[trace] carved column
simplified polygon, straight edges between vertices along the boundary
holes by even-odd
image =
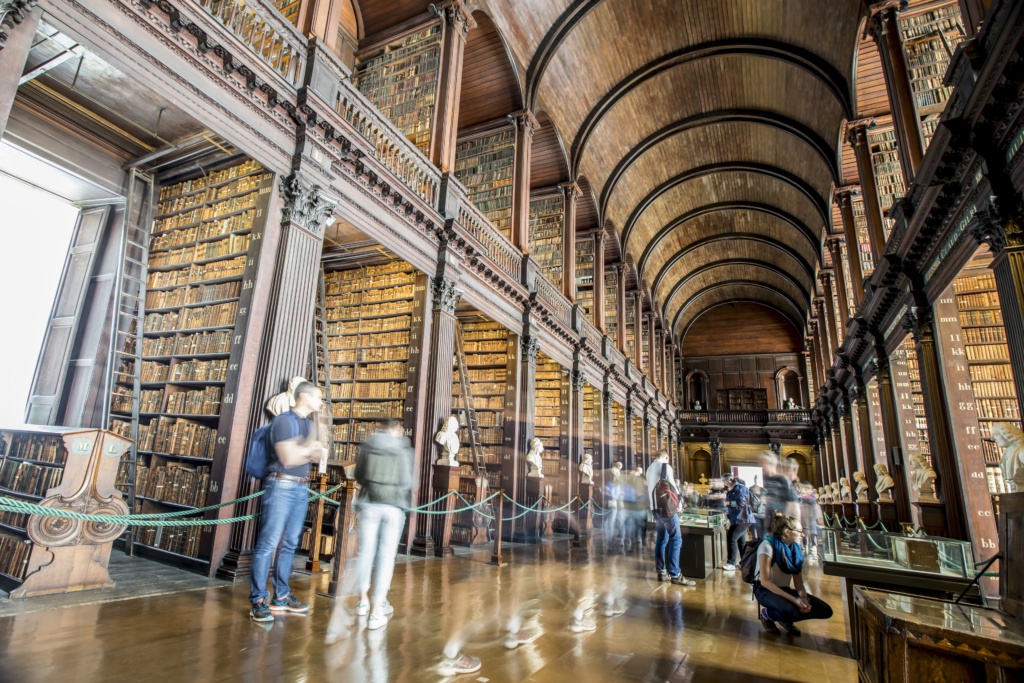
[[[416,478],[419,493],[414,498],[416,505],[427,504],[432,498],[432,464],[437,461],[438,449],[433,437],[452,413],[453,407],[453,366],[457,320],[454,310],[463,292],[457,287],[457,279],[443,272],[431,282],[432,307],[429,333],[429,351],[426,372],[426,396],[419,408],[424,414],[423,422],[424,428],[417,436],[417,449],[421,456],[417,459]],[[417,555],[427,555],[433,552],[434,542],[432,532],[434,515],[414,515],[415,537],[410,547],[410,553]]]
[[[636,454],[633,453],[634,433],[633,408],[631,396],[627,401],[624,411],[625,426],[624,434],[625,442],[623,450],[624,452],[624,468],[631,469],[636,466]]]
[[[833,278],[834,270],[823,270],[820,276],[824,292],[824,303],[828,326],[828,331],[830,339],[829,352],[828,357],[830,366],[836,350],[841,345],[841,341],[837,327],[835,299],[833,298],[835,294],[833,283]],[[845,298],[845,292],[842,292],[842,296],[836,297],[840,299]]]
[[[454,172],[464,56],[467,34],[476,24],[463,0],[445,0],[437,4],[436,9],[442,19],[442,39],[434,117],[429,153],[430,161],[443,172]],[[336,34],[337,21],[333,26]]]
[[[645,470],[651,461],[652,455],[652,445],[650,437],[650,415],[648,406],[644,405],[642,420],[642,427],[641,442],[642,454],[639,463],[643,466]]]
[[[594,279],[593,283],[594,291],[593,299],[594,303],[594,324],[602,333],[606,333],[606,297],[605,274],[605,260],[604,247],[605,235],[604,231],[599,229],[594,236],[595,243]]]
[[[516,132],[514,163],[511,234],[513,243],[525,252],[529,252],[530,190],[530,171],[533,135],[539,124],[532,112],[524,110],[511,116]]]
[[[616,300],[616,310],[615,314],[617,319],[616,332],[616,347],[621,353],[625,354],[626,324],[626,305],[625,268],[622,263],[618,263],[614,267],[616,274],[617,291]]]
[[[894,481],[895,485],[891,492],[896,504],[898,519],[902,522],[912,522],[913,517],[909,499],[905,470],[905,460],[901,439],[902,425],[898,413],[891,372],[890,361],[884,347],[876,346],[879,397],[886,450],[884,460]]]
[[[586,381],[584,373],[578,369],[570,374],[570,418],[571,450],[569,460],[569,470],[568,474],[569,492],[567,500],[571,500],[574,496],[578,495],[580,477],[578,468],[583,459],[585,434],[584,423],[584,385]],[[577,369],[580,363],[576,361]],[[598,466],[595,462],[595,471]]]
[[[887,0],[872,7],[873,15],[870,22],[870,28],[880,53],[886,87],[892,112],[898,152],[901,162],[905,187],[910,187],[924,154],[924,146],[916,104],[909,74],[906,55],[902,44],[898,19],[900,0]]]
[[[644,315],[648,332],[648,360],[647,367],[643,370],[653,385],[657,386],[656,373],[656,347],[655,318],[653,312]]]
[[[860,246],[852,207],[854,190],[843,188],[835,192],[836,200],[839,204],[846,244],[851,287],[853,295],[853,303],[855,307],[859,307],[864,294],[862,265],[860,255]],[[849,318],[849,311],[847,311],[847,321]],[[859,193],[859,189],[855,191]]]
[[[572,182],[559,185],[559,189],[563,193],[564,201],[563,241],[562,248],[563,259],[562,270],[562,294],[572,302],[575,302],[577,293],[576,278],[576,203],[581,194],[578,184]]]
[[[812,320],[809,324],[809,334],[807,341],[810,354],[809,363],[811,370],[811,375],[815,395],[819,395],[822,384],[821,378],[818,348],[817,333],[817,323]]]
[[[840,415],[840,423],[843,442],[847,476],[850,480],[851,490],[856,487],[853,478],[853,473],[864,467],[859,463],[854,425],[854,409],[853,400],[847,391],[842,393],[842,411]]]
[[[876,479],[873,465],[877,462],[873,433],[871,429],[871,413],[867,388],[863,376],[858,372],[855,376],[855,395],[851,396],[855,401],[861,466],[869,486],[868,496],[869,502],[874,500],[878,497],[875,489]]]
[[[829,237],[828,243],[831,251],[836,282],[840,332],[844,339],[850,315],[849,303],[847,293],[846,269],[842,256],[842,247],[844,239],[838,236]],[[852,270],[853,265],[851,253],[848,248],[847,255],[849,264]],[[840,345],[842,340],[837,337],[837,341]]]
[[[0,136],[3,136],[27,60],[43,10],[37,7],[37,0],[0,0]]]
[[[643,299],[642,292],[636,291],[632,293],[634,310],[634,356],[633,361],[638,370],[642,372],[644,369],[642,361],[642,339],[643,317],[642,311]]]
[[[868,126],[874,126],[874,121],[862,121],[849,126],[847,138],[854,150],[860,182],[870,245],[874,264],[880,263],[885,243],[885,231],[878,191],[867,135]]]
[[[605,470],[611,467],[615,460],[614,449],[614,438],[612,424],[612,397],[609,378],[606,373],[601,396],[601,455],[599,461],[595,463],[595,467],[600,467],[602,474],[602,483],[604,482]]]
[[[519,453],[526,454],[529,450],[529,441],[535,436],[534,431],[536,408],[536,388],[537,358],[540,348],[539,339],[532,335],[524,335],[521,362],[521,396],[519,420],[520,426],[520,436]],[[525,461],[520,469],[520,479],[522,484],[527,472]],[[530,327],[537,324],[532,322]]]

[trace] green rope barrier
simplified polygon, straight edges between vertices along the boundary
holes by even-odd
[[[0,510],[24,514],[32,514],[45,517],[58,517],[98,523],[131,526],[155,526],[178,527],[205,526],[232,523],[251,520],[256,518],[259,514],[209,520],[149,519],[140,519],[134,515],[98,515],[78,512],[71,510],[46,507],[32,503],[0,497]]]
[[[263,490],[250,494],[241,498],[209,506],[201,508],[191,509],[168,513],[155,513],[135,514],[131,515],[133,519],[143,520],[148,519],[158,519],[184,517],[201,513],[212,510],[218,509],[249,500],[262,496],[266,492]]]

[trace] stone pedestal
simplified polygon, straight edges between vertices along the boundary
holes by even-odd
[[[869,502],[868,501],[854,503],[857,514],[857,516],[863,520],[866,526],[871,527],[878,519],[875,506]]]

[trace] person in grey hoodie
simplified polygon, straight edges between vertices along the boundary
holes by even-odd
[[[404,509],[410,507],[413,475],[413,450],[400,422],[390,419],[380,431],[374,433],[363,443],[357,456],[354,478],[362,488],[356,502],[359,528],[359,552],[357,564],[358,587],[361,595],[356,609],[358,616],[369,615],[366,627],[372,630],[383,627],[394,610],[386,598],[391,583],[400,536],[405,520]],[[370,598],[371,574],[376,561],[376,570],[372,576],[373,594]]]

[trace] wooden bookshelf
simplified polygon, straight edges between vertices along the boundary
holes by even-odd
[[[644,437],[643,436],[643,418],[635,414],[632,418],[632,441],[631,445],[633,457],[633,466],[640,466],[645,468],[649,462],[649,458],[643,446]]]
[[[568,502],[569,486],[568,481],[569,463],[569,374],[561,365],[539,352],[537,362],[534,436],[542,441],[545,449],[542,454],[545,485],[551,488],[551,504],[558,506]]]
[[[996,423],[1007,422],[1020,429],[1021,421],[1001,309],[993,273],[986,267],[968,268],[953,282],[963,339],[979,422],[979,429],[991,493],[1005,493],[1005,484],[999,464],[1001,459],[1000,449],[991,438],[991,429]]]
[[[644,372],[649,378],[653,380],[653,371],[651,363],[649,337],[650,332],[649,317],[643,316],[640,322],[640,330],[641,356]]]
[[[434,24],[361,56],[353,77],[353,83],[409,140],[426,154],[429,150],[437,86],[441,41],[441,23]]]
[[[863,279],[867,280],[873,272],[874,265],[863,197],[858,195],[852,198],[852,210],[858,243],[857,248]]]
[[[605,461],[602,446],[601,423],[602,395],[600,391],[585,381],[582,394],[583,406],[583,454],[592,456],[595,475],[600,470],[609,466]],[[596,475],[594,481],[597,481]]]
[[[618,314],[618,274],[614,269],[605,270],[605,333],[613,340],[613,344],[617,346],[617,342]]]
[[[868,133],[868,141],[871,153],[871,158],[877,186],[879,202],[883,215],[889,210],[897,199],[905,194],[902,171],[898,154],[895,132],[891,127],[880,131],[872,131]],[[886,217],[883,221],[884,232],[887,239],[892,227],[892,220]]]
[[[717,391],[717,410],[763,411],[768,409],[767,389],[757,388],[747,388],[740,387],[721,390]]]
[[[576,241],[576,274],[577,302],[583,311],[585,316],[592,324],[598,325],[594,317],[595,287],[594,281],[595,273],[595,241],[593,237],[588,237]]]
[[[456,151],[455,176],[466,187],[469,199],[481,210],[492,224],[507,237],[511,236],[512,192],[515,147],[515,129],[509,125],[498,130],[458,140]]]
[[[907,372],[909,377],[915,424],[920,451],[931,463],[931,456],[927,417],[924,404],[924,396],[921,381],[919,364],[916,354],[915,343],[911,335],[907,335],[903,343],[903,349],[906,353]]]
[[[922,119],[921,127],[926,150],[930,142],[953,88],[944,85],[943,81],[954,50],[963,39],[959,6],[956,1],[918,14],[909,15],[902,13],[899,18],[901,37],[906,55],[909,74],[918,112]]]
[[[625,344],[624,355],[632,362],[636,359],[635,351],[636,339],[635,308],[627,293],[627,299],[625,307]]]
[[[625,413],[625,408],[621,404],[613,402],[611,406],[611,431],[613,443],[614,461],[623,463],[624,468],[628,465],[627,456],[626,422]]]
[[[560,193],[536,199],[530,201],[529,248],[531,256],[540,267],[542,272],[554,286],[560,290],[562,285],[564,214],[564,200]]]
[[[288,21],[297,26],[301,5],[301,0],[273,0],[273,5]]]
[[[29,428],[25,430],[4,430],[0,432],[0,495],[36,503],[46,496],[48,490],[60,485],[67,452],[60,433],[43,433]],[[29,515],[10,512],[0,512],[0,589],[11,591],[23,581],[32,546],[26,532]]]
[[[143,327],[140,405],[135,482],[129,481],[128,461],[122,463],[117,484],[123,491],[135,486],[135,513],[155,513],[203,507],[214,484],[215,463],[226,457],[227,443],[217,435],[229,431],[248,321],[248,313],[274,176],[251,160],[160,187],[150,238]],[[210,527],[144,528],[133,537],[140,550],[152,549],[159,558],[196,558],[206,563],[203,553],[213,537]],[[132,359],[121,360],[112,390],[110,430],[127,437],[132,428]]]

